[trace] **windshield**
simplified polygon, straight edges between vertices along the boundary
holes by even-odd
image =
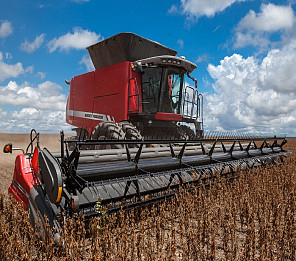
[[[173,113],[177,114],[181,113],[181,109],[182,91],[184,84],[184,72],[182,69],[173,67],[171,68],[143,68],[142,82],[143,100],[143,111],[152,113],[159,112]]]

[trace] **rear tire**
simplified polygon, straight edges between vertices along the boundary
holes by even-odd
[[[141,141],[142,140],[142,136],[139,130],[131,123],[127,121],[123,121],[119,123],[119,125],[122,129],[125,135],[124,138],[127,140],[137,140]],[[129,147],[132,148],[138,148],[139,146],[139,144],[130,144]]]
[[[107,122],[102,122],[97,125],[94,131],[92,136],[92,140],[106,140],[104,139],[111,140],[123,140],[124,138],[124,133],[122,129],[117,123],[106,121]],[[94,149],[119,149],[123,148],[123,144],[103,144],[101,145],[96,145],[95,144]]]

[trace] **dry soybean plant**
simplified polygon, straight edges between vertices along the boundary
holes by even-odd
[[[61,233],[63,240],[61,246],[56,246],[51,238],[46,238],[42,242],[39,235],[35,233],[28,220],[27,213],[5,196],[0,195],[0,260],[158,260],[296,260],[296,158],[293,154],[282,167],[259,168],[240,173],[238,178],[229,183],[219,179],[210,189],[202,188],[191,191],[183,190],[174,198],[155,205],[135,209],[107,216],[103,219],[94,219],[87,226],[83,221],[83,217],[76,217],[66,220]],[[288,144],[288,149],[296,153],[296,139],[291,139]]]

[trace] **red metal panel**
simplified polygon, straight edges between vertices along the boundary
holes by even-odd
[[[23,205],[24,209],[28,209],[28,197],[32,188],[40,185],[37,179],[36,174],[32,171],[30,161],[32,159],[28,159],[25,154],[19,154],[16,158],[15,162],[15,166],[13,180],[8,190],[8,191],[17,201]]]
[[[130,72],[132,68],[130,62],[123,62],[111,66],[100,69],[95,71],[95,95],[93,103],[93,112],[108,115],[106,116],[114,117],[115,121],[119,122],[127,119],[127,94],[129,79]]]
[[[82,111],[91,112],[92,110],[92,105],[90,101],[94,94],[94,86],[95,74],[94,72],[90,72],[88,73],[74,77],[74,87],[75,85],[74,92],[74,110],[78,111]]]
[[[74,112],[80,112],[91,113],[92,111],[92,101],[94,93],[94,72],[90,72],[85,74],[74,77],[75,78],[71,81],[71,85],[73,80],[74,85],[73,96],[73,108]],[[73,120],[72,125],[73,125],[81,127],[85,127],[90,126],[92,121],[89,118],[85,117],[73,117],[72,120]]]
[[[140,113],[142,111],[141,100],[141,76],[132,70],[132,62],[123,62],[88,73],[74,77],[71,81],[68,100],[67,101],[67,114],[66,118],[68,123],[75,126],[87,128],[90,132],[102,121],[108,121],[113,120],[117,122],[128,119],[128,91],[130,79],[133,78],[134,84],[136,81],[139,89],[139,106],[138,105],[138,98],[134,106],[139,107],[139,111]]]
[[[155,119],[160,120],[176,121],[180,121],[182,120],[182,116],[181,114],[165,113],[161,112],[157,112],[155,115]]]

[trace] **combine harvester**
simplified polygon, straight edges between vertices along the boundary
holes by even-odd
[[[109,38],[87,48],[96,70],[79,76],[73,77],[70,84],[66,115],[67,122],[75,127],[77,135],[66,140],[62,131],[60,136],[61,148],[60,152],[51,152],[39,146],[39,135],[35,130],[31,130],[31,142],[26,151],[16,157],[13,180],[8,191],[29,213],[30,218],[42,232],[45,215],[55,233],[54,238],[58,243],[61,215],[71,217],[75,213],[83,213],[86,219],[99,215],[94,208],[99,199],[101,206],[106,206],[108,213],[151,203],[171,197],[183,186],[187,189],[210,184],[217,178],[234,179],[237,171],[273,164],[284,164],[284,158],[290,153],[282,148],[288,141],[283,137],[265,137],[235,136],[219,134],[215,137],[205,136],[203,130],[202,97],[197,91],[197,81],[189,74],[197,67],[193,63],[176,56],[177,52],[160,44],[130,33],[122,33]],[[7,144],[4,148],[4,152],[9,153],[20,148],[13,148],[12,144]],[[193,82],[195,87],[186,86],[189,81]],[[42,221],[40,225],[38,218]]]

